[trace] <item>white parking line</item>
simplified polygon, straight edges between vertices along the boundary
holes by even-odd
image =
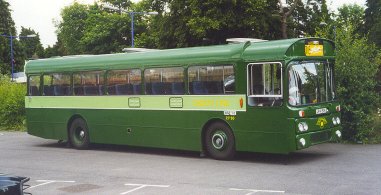
[[[248,189],[241,189],[235,188],[231,188],[228,190],[239,191],[248,191],[250,192],[244,195],[250,195],[258,192],[269,193],[285,193],[285,191],[268,190],[264,190]]]
[[[68,181],[52,180],[35,180],[38,182],[43,182],[43,183],[33,186],[32,186],[27,189],[30,189],[41,186],[46,185],[52,183],[75,183],[75,181]]]
[[[157,187],[166,188],[171,186],[169,185],[156,185],[140,184],[131,184],[129,183],[124,185],[131,186],[139,186],[131,190],[121,193],[121,195],[127,194],[141,189],[147,187]]]

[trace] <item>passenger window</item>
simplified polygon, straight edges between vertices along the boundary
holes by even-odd
[[[28,95],[31,96],[39,96],[41,94],[40,91],[41,87],[40,89],[40,77],[39,75],[37,76],[30,76],[28,80],[29,87],[28,88]]]
[[[248,101],[249,105],[254,106],[278,106],[282,105],[282,63],[266,63],[262,64],[248,64],[248,97],[249,97]]]
[[[139,69],[133,69],[131,70],[123,70],[109,71],[107,76],[108,80],[107,90],[109,95],[136,95],[141,94],[141,70]]]
[[[92,96],[103,95],[104,80],[103,73],[102,71],[96,71],[92,72],[87,72],[77,73],[73,75],[74,89],[74,94],[80,96]]]
[[[184,94],[185,90],[184,89],[184,69],[181,67],[173,67],[169,68],[156,68],[146,69],[144,72],[145,86],[146,94],[157,95],[165,95],[163,94],[172,95],[180,95]]]
[[[60,74],[56,73],[58,74],[45,75],[43,76],[44,90],[44,95],[47,96],[66,96],[71,95],[71,76],[68,74]]]
[[[197,95],[200,94],[235,94],[235,84],[234,67],[231,65],[217,65],[215,66],[193,66],[188,69],[189,87],[189,93]]]

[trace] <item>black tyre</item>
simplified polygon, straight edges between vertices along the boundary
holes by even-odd
[[[70,143],[74,148],[79,149],[85,149],[89,148],[90,142],[89,133],[87,125],[85,121],[81,118],[77,118],[73,120],[70,126],[69,133],[69,137]]]
[[[236,152],[235,149],[235,140],[234,135],[231,129],[225,124],[221,122],[216,122],[212,124],[206,129],[206,133],[204,137],[204,142],[206,151],[209,156],[215,159],[220,160],[229,160],[233,158]]]

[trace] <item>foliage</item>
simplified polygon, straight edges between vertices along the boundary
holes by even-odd
[[[3,35],[8,35],[10,34],[15,35],[16,31],[14,22],[11,17],[11,13],[9,7],[9,3],[3,0],[0,0],[0,34]],[[10,72],[10,52],[9,48],[10,48],[9,44],[9,40],[5,37],[0,37],[0,74]]]
[[[97,54],[101,54],[121,51],[125,47],[127,46],[127,41],[131,40],[130,38],[129,31],[130,23],[131,19],[129,15],[123,14],[109,13],[103,10],[99,6],[95,5],[90,7],[89,15],[85,22],[86,28],[84,31],[83,37],[81,37],[80,44],[84,50],[85,53]]]
[[[35,35],[36,35],[36,37],[30,38],[26,38],[20,39],[21,46],[25,49],[24,54],[27,58],[28,59],[35,58],[33,59],[39,58],[43,58],[44,56],[44,49],[41,44],[39,35],[33,30],[34,29],[21,27],[21,29],[20,36]]]
[[[62,42],[62,43],[66,49],[65,54],[73,55],[74,54],[79,54],[83,53],[83,48],[78,44],[82,37],[85,31],[86,24],[86,20],[89,14],[88,6],[80,4],[76,2],[70,6],[65,7],[61,12],[62,22],[58,24],[58,37]],[[97,24],[92,24],[95,25]]]
[[[343,103],[343,111],[342,113],[344,133],[345,138],[350,140],[366,142],[373,130],[371,126],[373,122],[372,114],[377,106],[378,101],[378,97],[374,90],[376,85],[375,76],[379,65],[375,63],[376,51],[374,44],[368,44],[368,40],[365,38],[352,38],[349,31],[349,33],[338,30],[337,36],[338,36],[337,40],[341,40],[337,44],[337,64],[336,68],[337,80],[337,90],[338,96]]]
[[[74,4],[64,8],[61,12],[62,20],[58,25],[58,43],[62,45],[60,47],[54,46],[53,48],[49,48],[49,52],[61,54],[61,53],[70,55],[75,54],[102,54],[106,53],[119,52],[131,42],[130,29],[131,18],[129,14],[123,13],[119,11],[108,10],[96,4],[88,6],[75,3]],[[142,18],[141,14],[136,14],[134,20],[135,33],[138,34],[146,28],[146,24],[142,26]],[[115,4],[121,9],[130,4],[118,4],[119,1],[106,1],[113,5]],[[61,50],[65,47],[65,51]]]
[[[24,100],[26,88],[26,84],[19,84],[10,82],[10,78],[8,76],[0,75],[0,129],[15,130],[25,129],[23,123],[25,119],[25,104]]]
[[[374,113],[380,104],[380,98],[375,89],[377,83],[375,78],[378,69],[380,65],[381,55],[374,44],[369,42],[367,38],[361,36],[358,32],[358,27],[363,17],[363,10],[355,5],[350,5],[339,8],[339,13],[336,22],[317,30],[317,36],[323,37],[336,40],[336,74],[337,96],[342,103],[343,139],[352,141],[368,143],[377,130],[374,125]],[[335,26],[340,26],[340,28],[335,28]]]
[[[363,27],[364,21],[365,9],[362,7],[356,4],[345,4],[341,7],[337,9],[339,13],[336,20],[335,25],[339,27],[344,27],[348,24],[351,24],[354,29],[354,34],[359,34],[361,31]]]
[[[164,4],[158,6],[157,1],[151,0],[145,0],[141,2],[148,9],[152,9],[159,12],[158,16],[153,17],[150,28],[147,33],[140,36],[144,40],[139,40],[139,45],[144,46],[160,48],[170,48],[196,46],[200,45],[225,43],[226,38],[241,37],[252,37],[266,39],[277,39],[281,37],[278,18],[273,15],[271,10],[277,10],[277,0],[243,1],[245,0],[225,1],[214,0],[208,1],[199,1],[195,0],[185,1],[176,0],[168,1]]]
[[[364,31],[365,33],[369,33],[369,39],[374,43],[380,48],[381,48],[381,1],[379,0],[367,0],[367,4],[366,2],[367,7],[365,11],[365,16]]]

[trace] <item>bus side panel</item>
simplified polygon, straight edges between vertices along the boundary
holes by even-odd
[[[295,138],[292,137],[293,133],[289,126],[288,122],[286,118],[286,113],[282,107],[276,107],[270,108],[266,107],[248,107],[247,112],[243,113],[237,113],[236,120],[231,123],[234,130],[235,128],[236,144],[237,151],[265,152],[266,153],[281,153],[285,154],[295,150],[293,146],[295,142]]]
[[[85,117],[89,125],[91,142],[100,143],[119,144],[139,146],[165,148],[201,151],[200,130],[201,123],[192,121],[192,114],[188,111],[160,111],[138,110],[104,110],[100,112],[92,110],[82,110],[80,113]]]
[[[27,108],[26,111],[27,130],[29,134],[48,139],[65,140],[68,138],[66,128],[67,130],[67,119],[71,114],[68,110],[64,110],[60,109],[59,113],[56,109],[36,108]]]

